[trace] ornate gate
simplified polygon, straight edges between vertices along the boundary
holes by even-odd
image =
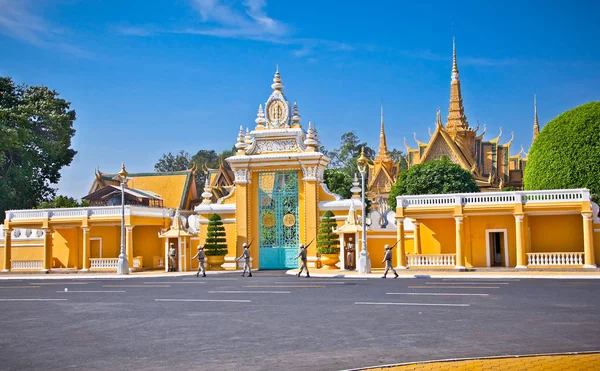
[[[299,237],[298,218],[298,172],[288,171],[290,172],[279,172],[259,173],[259,225],[260,269],[286,269],[298,267],[298,263],[294,259],[298,252]]]

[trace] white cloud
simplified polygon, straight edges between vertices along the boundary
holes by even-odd
[[[72,45],[63,40],[66,32],[63,28],[57,26],[50,23],[37,13],[41,8],[39,3],[31,0],[0,0],[0,33],[12,38],[18,40],[40,47],[46,48],[55,47],[62,49],[63,51],[85,57],[91,57],[91,54],[74,45]]]

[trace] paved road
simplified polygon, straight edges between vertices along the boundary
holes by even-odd
[[[356,279],[298,278],[278,272],[257,272],[251,279],[229,274],[199,278],[193,276],[156,278],[45,280],[0,281],[0,367],[5,370],[14,369],[174,369],[193,368],[205,370],[336,370],[374,365],[445,358],[600,350],[599,314],[600,302],[600,284],[597,280],[403,279]]]

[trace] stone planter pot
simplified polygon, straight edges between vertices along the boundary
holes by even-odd
[[[220,255],[218,256],[206,256],[207,260],[207,270],[217,271],[218,270],[224,270],[221,266],[224,264],[225,260],[225,256]]]
[[[337,269],[339,268],[335,265],[340,261],[339,258],[339,254],[335,253],[337,254],[320,254],[321,258],[320,258],[322,265],[322,269]]]

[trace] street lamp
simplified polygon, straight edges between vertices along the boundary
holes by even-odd
[[[361,155],[357,161],[358,169],[361,175],[362,187],[361,185],[362,195],[362,239],[361,248],[358,267],[359,273],[370,273],[371,269],[370,270],[371,265],[369,259],[366,243],[366,215],[365,192],[365,175],[367,167],[367,159],[364,154],[364,146],[361,150]]]
[[[125,251],[125,195],[124,188],[127,182],[127,176],[128,174],[125,168],[124,164],[122,164],[122,168],[118,175],[118,180],[120,181],[121,191],[121,238],[120,253],[118,261],[117,270],[117,274],[121,275],[125,275],[129,274],[129,266],[126,252]]]

